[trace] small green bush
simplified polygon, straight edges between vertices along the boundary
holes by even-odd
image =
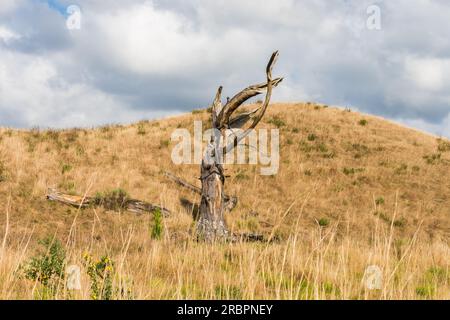
[[[439,152],[449,152],[450,150],[450,141],[441,139],[438,139],[438,148],[437,148]]]
[[[119,211],[126,208],[127,202],[129,199],[129,194],[124,190],[120,188],[109,191],[103,192],[97,192],[94,198],[94,203],[97,205],[101,205],[108,210]]]
[[[84,257],[84,264],[87,269],[87,273],[90,279],[91,299],[96,300],[111,300],[113,297],[113,284],[114,262],[106,255],[102,257],[98,260],[93,259],[93,258],[89,253],[85,253],[83,259]]]
[[[328,147],[323,143],[321,143],[316,146],[316,147],[319,152],[326,153],[328,152]]]
[[[324,227],[328,226],[330,223],[330,221],[326,218],[320,218],[318,222],[319,226]]]
[[[384,221],[389,224],[391,224],[391,220],[384,212],[380,211],[378,211],[374,212],[374,215],[377,216]]]
[[[420,297],[426,298],[430,298],[434,295],[435,289],[435,287],[431,285],[423,285],[416,288],[416,294]]]
[[[274,117],[270,119],[269,119],[268,123],[271,124],[272,124],[278,128],[280,128],[286,126],[285,122],[280,118],[280,117],[276,116]]]
[[[0,182],[2,182],[6,181],[6,168],[2,161],[0,161]]]
[[[395,227],[402,228],[406,225],[407,221],[405,218],[401,218],[396,220],[393,222],[393,224]]]
[[[160,147],[159,147],[160,149],[165,148],[167,148],[169,146],[170,142],[170,140],[160,140]]]
[[[408,169],[408,165],[406,164],[401,164],[400,166],[395,169],[395,174],[400,175],[402,174],[406,174]]]
[[[64,174],[72,170],[72,166],[69,164],[63,164],[62,166],[61,173]]]
[[[240,171],[236,174],[235,179],[238,180],[248,180],[249,178],[249,176],[242,171]]]
[[[344,167],[343,169],[343,173],[346,175],[352,175],[356,173],[363,172],[364,170],[364,168],[350,168]]]
[[[151,233],[151,237],[154,239],[159,240],[162,238],[163,232],[163,224],[161,211],[158,209],[156,209],[153,214],[153,223]]]
[[[438,163],[441,159],[441,154],[439,153],[437,154],[427,155],[423,157],[426,161],[426,163],[432,165]]]
[[[368,121],[364,119],[361,120],[357,123],[362,126],[366,126],[368,123]]]
[[[137,127],[137,134],[140,135],[146,135],[147,131],[146,133],[146,129],[144,123],[139,123]]]
[[[52,298],[55,296],[58,285],[64,280],[64,273],[66,253],[60,241],[51,237],[48,237],[38,242],[45,248],[38,255],[34,257],[25,265],[24,270],[25,278],[31,280],[39,282],[43,287],[42,294],[42,298]]]

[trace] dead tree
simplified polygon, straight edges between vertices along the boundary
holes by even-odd
[[[221,99],[222,87],[219,87],[211,108],[211,118],[213,131],[201,164],[201,197],[199,217],[197,224],[197,234],[198,238],[206,241],[227,240],[233,237],[230,233],[227,227],[223,216],[227,206],[226,196],[224,192],[225,177],[223,166],[223,160],[225,155],[233,150],[240,142],[246,138],[262,119],[269,105],[273,88],[277,86],[283,79],[281,78],[272,79],[272,69],[278,57],[278,51],[272,54],[266,69],[266,82],[264,83],[250,86],[240,92],[230,99],[222,106]],[[250,112],[244,113],[233,117],[233,115],[246,100],[265,92],[266,94],[265,99],[261,106]],[[230,139],[226,134],[231,129],[242,129]]]

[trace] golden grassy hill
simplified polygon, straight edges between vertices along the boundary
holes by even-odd
[[[196,242],[191,238],[192,214],[182,200],[199,201],[198,196],[176,186],[164,177],[163,172],[168,171],[198,185],[199,165],[174,165],[171,160],[171,133],[177,128],[193,129],[193,120],[210,121],[205,110],[158,121],[144,121],[128,126],[111,125],[96,129],[46,130],[22,131],[0,128],[0,237],[4,239],[0,254],[0,298],[40,298],[41,284],[18,276],[24,266],[39,250],[38,240],[50,235],[62,242],[67,253],[66,262],[82,265],[83,252],[98,257],[105,254],[114,261],[114,292],[121,292],[125,282],[133,298],[215,298],[348,299],[381,298],[386,299],[449,298],[450,232],[450,142],[388,122],[380,118],[310,103],[272,104],[259,127],[280,128],[280,168],[277,176],[260,176],[258,166],[244,165],[226,166],[226,193],[239,196],[239,204],[227,217],[228,226],[235,232],[251,232],[277,237],[274,243],[247,243],[211,245]],[[133,197],[167,207],[173,212],[164,222],[163,240],[154,240],[151,236],[153,218],[148,215],[110,212],[100,208],[77,209],[46,201],[45,194],[50,186],[69,193],[89,195],[120,188]],[[383,271],[383,289],[367,291],[362,284],[365,267],[372,264],[379,265]],[[83,266],[82,289],[75,297],[90,298],[90,281]],[[55,298],[72,298],[72,294],[61,284]],[[117,293],[114,298],[124,298]]]

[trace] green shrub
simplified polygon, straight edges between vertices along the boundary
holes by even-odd
[[[61,173],[64,174],[67,172],[71,171],[72,170],[72,166],[69,164],[63,164],[62,166]]]
[[[160,149],[165,148],[167,148],[169,146],[170,142],[170,140],[160,140],[160,147],[159,147]]]
[[[316,146],[316,147],[319,152],[326,153],[328,152],[328,147],[323,143],[321,143]]]
[[[384,221],[389,224],[391,224],[391,220],[384,212],[380,211],[377,211],[373,214],[376,216],[377,216]]]
[[[343,173],[346,175],[352,175],[356,173],[363,172],[364,170],[364,168],[350,168],[344,167],[343,169]]]
[[[64,273],[66,253],[60,241],[51,237],[48,237],[38,242],[43,246],[45,250],[41,251],[38,255],[32,258],[24,267],[24,274],[27,279],[39,282],[43,287],[42,294],[42,298],[52,298],[55,296],[58,285],[64,280]]]
[[[364,119],[361,120],[357,123],[362,126],[366,126],[368,123],[368,121]]]
[[[326,218],[320,218],[318,222],[319,226],[324,227],[328,226],[330,223],[330,221]]]
[[[435,164],[441,160],[441,154],[439,153],[437,154],[427,155],[423,157],[426,161],[426,163],[431,165]]]
[[[0,161],[0,182],[2,182],[6,181],[6,168],[2,161]]]
[[[416,294],[420,297],[426,298],[430,298],[434,295],[435,289],[435,287],[429,284],[427,285],[423,285],[416,288]]]
[[[395,169],[395,174],[399,175],[404,174],[406,174],[407,173],[408,165],[404,164],[401,164],[400,166]]]
[[[309,142],[310,141],[315,141],[317,138],[318,137],[314,134],[309,134],[307,138]]]
[[[90,279],[91,299],[96,300],[111,300],[113,297],[113,282],[114,262],[106,255],[102,257],[98,260],[93,259],[93,258],[89,253],[85,253],[83,259],[84,257],[84,263],[87,269],[87,273]]]
[[[146,129],[144,123],[142,123],[142,122],[138,124],[137,129],[137,134],[140,135],[146,135],[147,131],[146,133]]]
[[[375,200],[376,205],[381,205],[385,203],[385,201],[383,197],[380,197]]]
[[[404,218],[401,218],[396,220],[393,222],[393,224],[396,228],[397,227],[401,228],[405,226],[407,222],[408,221]]]
[[[159,240],[162,238],[163,232],[163,224],[161,211],[158,209],[156,209],[153,214],[153,223],[151,233],[151,237],[154,239]]]
[[[126,208],[129,197],[128,193],[124,190],[120,188],[109,191],[103,192],[104,193],[99,192],[95,195],[94,200],[95,205],[101,205],[108,210],[119,211]]]
[[[450,141],[441,139],[438,139],[438,148],[437,148],[439,152],[446,152],[450,151]]]
[[[248,180],[249,178],[249,176],[242,171],[240,171],[236,174],[235,179],[238,180]]]
[[[268,123],[271,124],[272,124],[278,128],[280,128],[286,126],[285,122],[284,122],[280,117],[276,116],[269,119]]]

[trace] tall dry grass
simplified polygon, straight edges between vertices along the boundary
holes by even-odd
[[[196,196],[164,180],[163,170],[171,171],[192,182],[198,178],[198,165],[175,167],[170,160],[170,134],[177,126],[192,129],[193,119],[208,119],[206,112],[128,126],[108,126],[93,130],[76,129],[59,131],[30,131],[0,130],[0,237],[0,299],[41,299],[43,289],[41,283],[24,278],[23,269],[40,250],[38,240],[48,236],[61,241],[66,251],[66,265],[76,264],[81,267],[81,290],[69,291],[64,280],[59,283],[52,299],[91,299],[91,282],[82,257],[88,252],[95,260],[106,255],[113,261],[113,299],[446,299],[450,298],[449,253],[450,156],[441,140],[373,117],[312,104],[274,105],[265,118],[264,128],[278,126],[281,132],[281,167],[276,177],[260,177],[256,167],[228,166],[226,192],[239,195],[239,206],[225,218],[234,232],[257,232],[274,241],[261,243],[207,244],[196,242],[192,236],[192,208],[181,204],[180,199],[197,202]],[[122,187],[134,197],[160,204],[172,210],[171,216],[163,220],[164,232],[161,240],[151,239],[152,217],[106,211],[101,208],[75,209],[47,202],[44,195],[48,187],[55,187],[70,193],[93,195],[97,192]],[[378,265],[384,274],[381,290],[367,290],[363,274],[369,265]]]
[[[392,241],[392,229],[376,228],[370,243],[356,240],[348,234],[339,237],[336,223],[326,229],[318,226],[306,239],[295,232],[285,241],[270,243],[207,244],[188,239],[178,241],[166,237],[162,240],[149,240],[148,232],[141,232],[131,227],[123,229],[122,248],[112,251],[106,241],[101,245],[83,247],[74,242],[67,246],[67,263],[81,266],[81,290],[67,290],[65,281],[61,281],[54,296],[45,298],[66,299],[91,299],[90,281],[83,263],[83,254],[89,252],[98,257],[107,252],[115,264],[113,278],[113,299],[419,299],[449,299],[449,246],[442,242],[422,243],[414,236],[409,242],[401,244]],[[26,265],[29,256],[28,247],[32,235],[27,235],[15,246],[2,247],[0,258],[0,298],[5,299],[40,299],[42,287],[39,283],[24,279],[20,266]],[[382,270],[383,284],[381,290],[368,290],[363,275],[368,265],[378,265]]]

